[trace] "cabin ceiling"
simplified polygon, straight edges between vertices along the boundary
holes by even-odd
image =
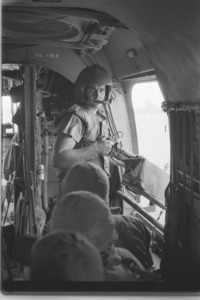
[[[62,49],[67,49],[68,53],[72,50],[80,53],[79,57],[88,56],[98,57],[102,52],[106,56],[115,78],[122,78],[154,69],[160,83],[166,100],[170,102],[200,102],[200,1],[196,0],[123,0],[42,0],[2,0],[2,42],[3,62],[14,62],[14,54],[27,50],[31,52],[38,47],[58,47]],[[74,72],[73,79],[84,65],[84,59]],[[70,54],[70,59],[77,60],[78,56]],[[13,61],[8,61],[10,57]]]
[[[69,48],[85,50],[88,49],[88,54],[90,50],[98,51],[106,44],[108,39],[114,28],[124,28],[125,26],[115,19],[100,12],[93,12],[87,9],[83,9],[42,7],[41,8],[35,7],[3,7],[3,41],[5,45],[5,49],[7,48],[27,46],[44,45],[59,46]]]

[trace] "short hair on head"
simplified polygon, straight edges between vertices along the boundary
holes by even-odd
[[[107,205],[109,204],[109,180],[107,175],[103,169],[101,167],[94,163],[90,162],[83,162],[75,165],[70,168],[65,178],[65,189],[66,193],[70,193],[70,192],[83,190],[87,191],[92,192],[98,195],[104,200]]]
[[[31,252],[31,280],[36,281],[103,281],[103,268],[102,261],[97,249],[82,235],[76,232],[65,230],[56,230],[37,240],[37,241],[33,246]]]
[[[105,250],[108,246],[113,241],[115,234],[113,219],[111,213],[109,209],[101,198],[97,195],[93,193],[85,191],[78,191],[77,192],[73,192],[64,195],[60,201],[56,204],[53,210],[49,228],[50,230],[61,229],[73,230],[81,233],[89,239],[97,248],[100,252]]]

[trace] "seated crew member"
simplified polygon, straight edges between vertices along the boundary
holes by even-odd
[[[109,205],[109,189],[110,191],[109,183],[109,179],[105,172],[104,172],[102,168],[92,162],[83,162],[75,165],[70,168],[66,175],[65,180],[65,192],[68,193],[75,191],[83,191],[81,190],[88,191],[94,193],[98,195],[105,201],[106,205],[110,206]],[[111,213],[114,214],[119,213],[121,212],[121,208],[119,206],[117,207],[110,207]]]
[[[102,261],[97,249],[82,235],[76,232],[64,230],[57,230],[59,231],[54,231],[44,237],[37,237],[36,235],[26,234],[16,241],[15,248],[15,257],[24,267],[23,279],[40,282],[49,281],[55,282],[66,281],[103,281],[103,268]]]
[[[57,169],[57,176],[59,184],[59,190],[61,194],[65,194],[66,190],[65,176],[69,168],[76,164],[81,162],[90,161],[98,165],[109,175],[109,160],[108,155],[113,145],[113,142],[109,140],[110,136],[105,117],[97,111],[104,102],[108,100],[110,90],[112,85],[110,77],[106,69],[98,65],[92,65],[82,70],[74,84],[74,95],[76,104],[71,107],[56,123],[56,134],[57,136],[54,148],[53,161],[54,165]]]
[[[118,215],[113,215],[114,225],[115,228],[118,234],[118,237],[115,243],[116,247],[124,248],[130,251],[143,265],[147,269],[151,267],[153,263],[150,249],[151,239],[151,235],[148,229],[142,221],[134,216],[116,214]],[[107,176],[99,166],[90,162],[86,162],[77,164],[70,168],[66,176],[66,193],[83,190],[97,194],[99,196],[108,204],[109,181]],[[112,207],[110,209],[112,214],[113,214]]]
[[[66,187],[65,185],[65,190],[66,194],[76,191],[86,191],[91,192],[98,195],[99,196],[103,199],[107,206],[109,206],[109,181],[108,177],[101,167],[98,166],[98,165],[91,162],[83,162],[75,165],[70,168],[66,175],[65,179]],[[120,207],[110,207],[110,209],[112,214],[117,212],[118,214],[120,211]],[[62,197],[61,197],[57,199],[57,202],[61,201]],[[47,229],[47,233],[49,230],[49,224],[48,222]]]
[[[108,177],[104,171],[97,165],[91,162],[83,162],[75,165],[71,167],[65,177],[66,187],[65,186],[66,193],[68,193],[76,191],[86,191],[94,193],[98,195],[104,200],[107,205],[109,204],[109,181]],[[60,201],[61,197],[58,201]]]
[[[156,280],[159,278],[151,273],[146,271],[138,259],[131,253],[127,250],[122,248],[115,248],[115,242],[117,237],[111,213],[102,198],[93,193],[84,191],[80,191],[76,192],[73,192],[63,195],[61,199],[55,204],[50,221],[49,226],[50,231],[61,229],[76,231],[84,235],[98,250],[102,257],[104,268],[105,281],[125,281]]]

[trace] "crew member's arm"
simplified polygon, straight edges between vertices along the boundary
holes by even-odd
[[[113,142],[108,140],[101,140],[97,143],[91,144],[90,146],[78,149],[74,149],[76,142],[70,136],[65,134],[62,131],[57,137],[54,148],[53,161],[54,167],[59,168],[70,168],[72,165],[97,158],[97,156],[102,155],[102,156],[107,155],[108,155],[113,145]]]

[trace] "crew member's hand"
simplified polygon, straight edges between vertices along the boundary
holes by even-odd
[[[114,142],[113,142],[109,140],[101,139],[103,140],[100,140],[97,144],[98,148],[98,152],[99,154],[105,156],[103,155],[107,155],[109,154],[111,150],[113,145],[114,145]]]

